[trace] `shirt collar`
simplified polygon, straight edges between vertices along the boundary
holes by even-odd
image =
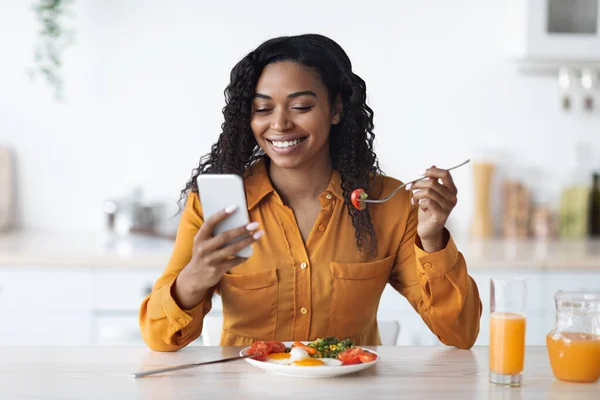
[[[249,210],[253,208],[264,198],[268,195],[275,192],[269,177],[264,157],[252,165],[247,172],[244,179],[247,201]],[[343,203],[344,200],[343,193],[341,186],[341,176],[338,171],[334,170],[327,188],[326,191],[330,192],[340,199]]]

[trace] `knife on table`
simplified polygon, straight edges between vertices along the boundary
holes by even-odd
[[[167,372],[186,369],[204,365],[214,364],[233,361],[251,357],[256,355],[254,354],[247,355],[222,359],[205,362],[199,363],[195,363],[187,364],[171,367],[147,371],[143,371],[132,373],[132,378],[139,378],[151,375]]]

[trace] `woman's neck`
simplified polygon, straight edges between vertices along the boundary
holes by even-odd
[[[298,200],[302,201],[312,199],[317,199],[320,194],[324,192],[330,182],[333,169],[329,157],[319,161],[293,169],[287,169],[281,168],[270,162],[269,169],[269,173],[272,184],[279,194],[285,204],[293,203]]]

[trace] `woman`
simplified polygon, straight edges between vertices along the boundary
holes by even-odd
[[[201,335],[203,318],[211,309],[211,298],[216,290],[222,297],[224,322],[220,345],[248,345],[257,340],[311,340],[328,336],[350,338],[359,345],[380,345],[376,316],[380,297],[387,282],[405,296],[439,340],[448,345],[470,349],[478,336],[481,307],[477,286],[468,274],[465,262],[444,225],[456,202],[457,190],[448,171],[432,167],[425,172],[429,178],[413,184],[409,191],[400,191],[388,202],[359,210],[350,205],[351,191],[363,187],[372,198],[388,196],[401,182],[382,175],[373,148],[373,112],[366,103],[366,85],[352,70],[349,58],[339,45],[327,37],[315,34],[271,39],[243,58],[232,70],[230,84],[226,87],[223,131],[210,153],[201,159],[181,195],[186,200],[171,261],[140,308],[140,324],[143,338],[152,349],[169,352],[182,348]],[[201,173],[235,173],[243,176],[251,225],[212,236],[215,226],[234,212],[246,212],[228,207],[205,222],[195,182]],[[247,259],[233,257],[241,248],[252,245],[254,254]],[[224,246],[231,238],[243,237],[236,244]]]

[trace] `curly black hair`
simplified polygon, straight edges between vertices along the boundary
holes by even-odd
[[[333,168],[340,172],[345,203],[354,227],[357,247],[361,251],[377,252],[377,241],[368,208],[361,211],[351,206],[350,197],[355,188],[363,188],[368,192],[375,187],[376,176],[383,175],[373,148],[374,136],[373,111],[366,103],[366,83],[353,72],[350,59],[340,45],[328,37],[316,34],[304,35],[278,37],[266,41],[239,61],[231,71],[229,84],[224,91],[226,105],[223,109],[224,120],[218,141],[212,147],[210,153],[203,156],[182,191],[179,201],[180,207],[190,191],[197,192],[196,178],[203,173],[222,173],[244,175],[250,166],[260,159],[267,157],[257,143],[250,126],[255,88],[264,67],[269,64],[284,61],[291,61],[313,69],[328,91],[329,100],[332,106],[337,96],[341,98],[343,108],[341,121],[330,129],[330,154]]]

